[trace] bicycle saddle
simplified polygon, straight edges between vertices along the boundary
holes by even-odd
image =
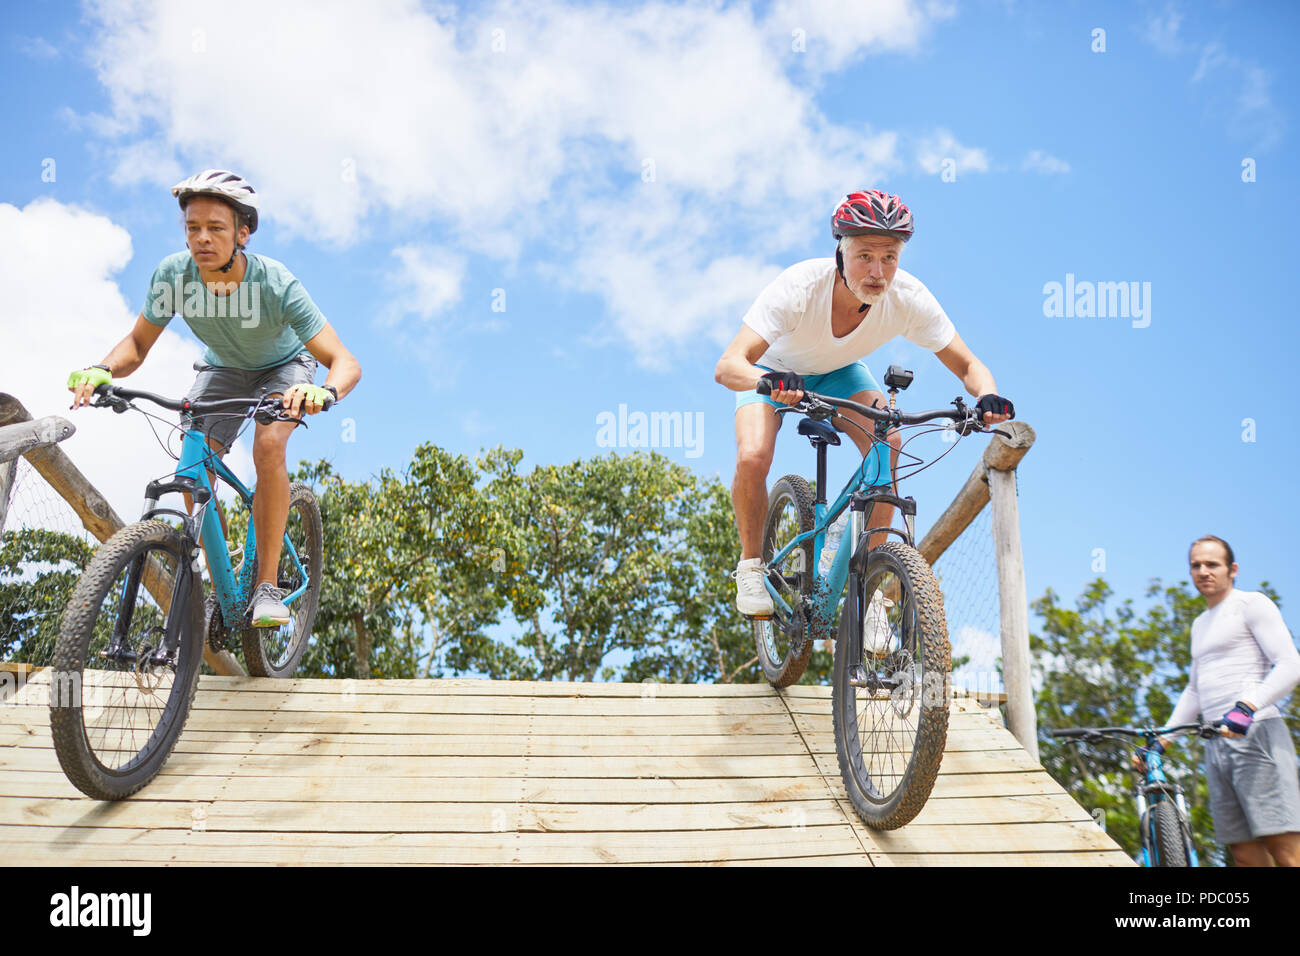
[[[839,435],[832,426],[825,422],[815,420],[808,418],[802,418],[799,423],[797,430],[800,435],[808,437],[814,445],[820,443],[837,446],[842,443]]]

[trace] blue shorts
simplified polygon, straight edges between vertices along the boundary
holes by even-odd
[[[865,391],[882,391],[864,361],[858,361],[849,365],[825,374],[804,376],[805,390],[835,398],[850,399],[855,395]],[[875,462],[864,460],[862,473],[868,485],[888,485],[892,474],[890,462],[890,446],[887,442],[875,441],[867,457]],[[751,390],[737,393],[736,408],[759,402],[765,402],[774,408],[784,407],[780,402]],[[774,371],[760,365],[765,371]]]
[[[849,365],[824,374],[803,376],[806,390],[842,399],[849,399],[863,391],[882,391],[865,362],[860,360]],[[736,392],[736,408],[756,402],[765,402],[776,409],[782,405],[769,396],[763,396],[752,390]],[[774,370],[759,365],[765,372]]]

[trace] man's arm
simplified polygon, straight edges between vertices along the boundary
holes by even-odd
[[[769,349],[769,343],[750,327],[745,325],[720,358],[715,369],[715,381],[734,391],[749,391],[754,389],[758,380],[765,372],[754,363]]]
[[[112,349],[100,364],[107,366],[114,378],[126,377],[139,368],[147,355],[162,333],[164,326],[155,325],[140,314],[129,334]],[[88,405],[93,395],[95,386],[88,383],[77,387],[74,393],[73,408],[83,405]]]
[[[361,378],[361,366],[353,354],[344,346],[331,324],[327,322],[318,333],[305,343],[307,349],[328,371],[324,384],[337,389],[339,399],[343,398],[354,388]]]
[[[964,342],[959,333],[955,333],[948,346],[934,353],[939,359],[962,383],[969,394],[978,399],[986,395],[997,394],[997,389],[993,376],[986,366],[978,359]],[[984,416],[984,424],[995,424],[1009,420],[1011,416],[986,412]]]

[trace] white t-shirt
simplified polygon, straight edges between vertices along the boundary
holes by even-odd
[[[1209,722],[1221,719],[1240,699],[1256,706],[1255,719],[1281,716],[1274,703],[1288,695],[1300,679],[1300,655],[1277,607],[1263,593],[1232,590],[1219,604],[1197,616],[1191,627],[1192,664],[1188,683],[1169,720],[1170,726],[1193,721],[1199,712]]]
[[[951,342],[957,331],[931,292],[914,276],[900,268],[879,302],[869,309],[859,326],[846,336],[837,339],[832,332],[831,305],[837,270],[834,258],[809,259],[788,268],[764,289],[745,315],[742,322],[760,335],[770,346],[757,363],[779,371],[792,371],[803,375],[826,374],[865,357],[898,334],[929,351],[940,351]]]

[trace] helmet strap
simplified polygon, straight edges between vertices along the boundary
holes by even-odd
[[[836,255],[837,270],[841,279],[844,283],[847,290],[847,279],[844,273],[843,264],[842,253],[837,244]],[[863,303],[858,310],[859,314],[866,312],[870,308],[869,304]]]
[[[227,273],[231,271],[240,252],[238,245],[236,245],[231,257],[225,266],[221,267],[218,271],[223,273]]]

